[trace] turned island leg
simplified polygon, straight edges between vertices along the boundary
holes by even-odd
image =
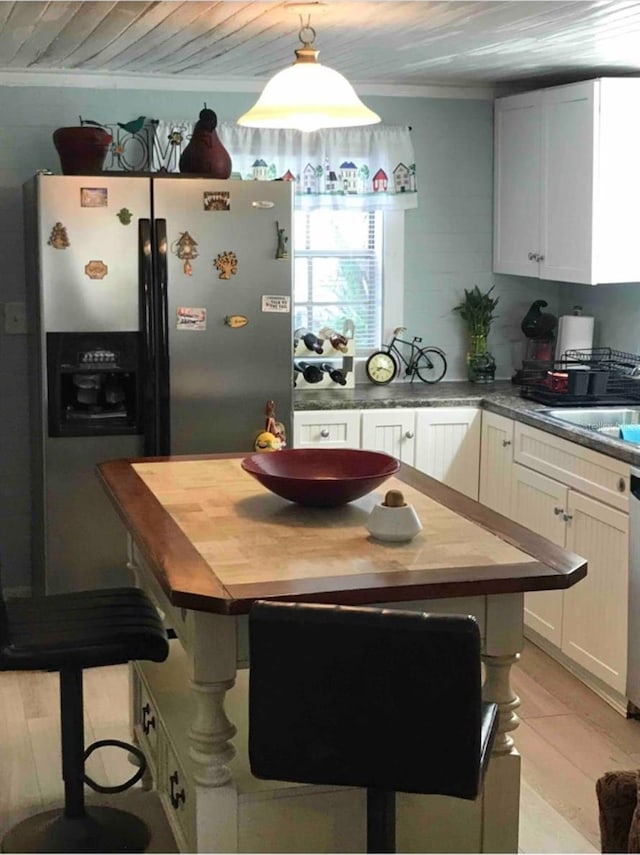
[[[523,646],[523,594],[487,596],[486,601],[486,638],[482,657],[485,671],[483,694],[484,700],[497,703],[499,713],[498,730],[483,789],[483,852],[518,852],[521,759],[514,745],[512,734],[518,726],[519,720],[516,711],[521,702],[510,684],[510,670],[518,660]]]
[[[192,695],[195,701],[195,716],[188,732],[190,756],[194,763],[193,779],[196,793],[196,852],[233,853],[238,851],[238,815],[237,792],[228,765],[236,753],[231,741],[237,729],[228,719],[224,706],[226,692],[235,684],[236,666],[236,619],[230,616],[196,613],[194,646],[191,655],[191,681]]]

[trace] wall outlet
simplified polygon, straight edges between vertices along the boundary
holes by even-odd
[[[4,306],[4,330],[6,334],[27,334],[26,306],[24,302],[7,302]]]

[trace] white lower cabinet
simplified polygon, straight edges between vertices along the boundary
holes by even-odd
[[[573,660],[620,693],[624,695],[626,680],[627,638],[628,570],[629,518],[626,514],[569,489],[567,508],[566,548],[588,559],[587,577],[575,586],[564,592],[564,602],[562,636],[562,651]]]
[[[480,409],[467,407],[447,408],[419,409],[416,414],[416,422],[415,467],[473,499],[478,500],[480,452],[481,414]]]
[[[429,408],[383,408],[359,410],[297,411],[294,416],[293,447],[298,448],[358,448],[385,452],[439,480],[477,501],[478,493],[480,459],[481,410],[473,407],[433,407]]]
[[[565,541],[566,522],[563,517],[566,512],[568,488],[545,476],[514,463],[511,495],[512,503],[512,517],[515,521],[557,544],[564,547]],[[540,591],[525,593],[525,625],[530,627],[560,649],[562,641],[563,599],[564,591]]]
[[[414,465],[415,453],[416,411],[412,409],[379,409],[363,410],[362,415],[362,449],[385,452],[410,465]]]
[[[550,643],[549,652],[568,658],[620,696],[625,693],[627,649],[628,566],[628,500],[629,466],[620,461],[535,428],[484,411],[481,447],[480,501],[557,544],[585,558],[588,563],[587,577],[568,590],[532,592],[525,594],[525,634]]]
[[[483,410],[482,415],[479,485],[479,501],[496,512],[508,517],[512,516],[511,502],[513,475],[513,456],[514,422],[509,418]]]
[[[362,414],[362,448],[386,452],[472,498],[477,500],[478,494],[481,412],[477,408],[465,407],[435,407],[419,409],[390,409],[365,410]]]

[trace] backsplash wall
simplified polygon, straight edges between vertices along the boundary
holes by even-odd
[[[368,96],[366,100],[386,124],[411,125],[419,183],[419,208],[406,213],[404,284],[404,318],[410,333],[445,348],[450,363],[447,380],[464,379],[466,344],[463,323],[451,311],[467,287],[489,288],[494,282],[501,301],[489,344],[498,361],[498,377],[509,378],[523,351],[519,323],[533,299],[547,299],[551,311],[557,311],[558,284],[491,274],[492,219],[492,101],[478,100]],[[59,164],[51,136],[58,126],[78,124],[78,117],[107,122],[126,122],[142,114],[156,118],[195,119],[205,102],[218,113],[219,121],[233,121],[255,101],[254,93],[205,93],[201,92],[34,86],[26,87],[0,87],[0,251],[3,261],[0,295],[1,303],[25,300],[22,222],[22,183],[43,167],[59,174]],[[7,335],[0,323],[0,566],[6,588],[27,590],[30,584],[30,522],[27,384],[27,344],[25,335]]]

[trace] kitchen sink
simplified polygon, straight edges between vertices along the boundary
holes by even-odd
[[[620,438],[619,425],[633,425],[640,424],[640,408],[621,408],[599,407],[595,408],[567,408],[542,410],[541,414],[557,420],[569,423],[577,427],[597,432],[601,434],[615,438]]]

